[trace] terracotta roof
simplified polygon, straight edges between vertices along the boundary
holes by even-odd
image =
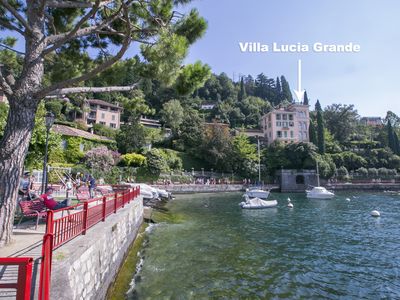
[[[105,106],[110,107],[122,109],[123,108],[119,106],[102,100],[96,99],[87,99],[87,101],[89,104],[93,104]]]
[[[94,140],[101,140],[108,141],[112,140],[112,139],[94,134],[92,134],[89,132],[75,128],[69,127],[64,125],[56,124],[52,126],[52,131],[59,134],[66,136],[70,136],[81,137],[85,139]]]

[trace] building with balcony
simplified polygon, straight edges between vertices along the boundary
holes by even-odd
[[[276,140],[282,141],[283,143],[298,142],[309,142],[309,127],[310,121],[309,110],[309,106],[297,103],[293,103],[285,107],[279,107],[261,117],[261,129],[268,145],[272,143]]]
[[[94,124],[101,124],[114,129],[120,129],[120,122],[121,113],[123,108],[115,104],[109,103],[105,101],[96,99],[88,99],[85,104],[83,116],[84,121],[89,125]]]

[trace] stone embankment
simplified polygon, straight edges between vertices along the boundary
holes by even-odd
[[[143,221],[143,197],[139,197],[114,214],[109,216],[105,222],[101,222],[89,229],[87,233],[76,238],[54,251],[53,256],[52,278],[51,285],[51,299],[64,299],[68,300],[83,299],[105,299],[108,288],[113,281],[121,265],[130,246],[135,239],[138,231]]]
[[[348,191],[353,191],[351,190],[358,191],[368,190],[371,191],[399,191],[400,189],[400,183],[387,183],[371,182],[369,183],[335,183],[327,184],[325,185],[327,189]]]

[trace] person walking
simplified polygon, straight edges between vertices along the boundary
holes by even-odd
[[[96,181],[94,177],[90,174],[89,175],[87,180],[89,189],[90,196],[92,199],[95,195],[94,191],[96,187]]]

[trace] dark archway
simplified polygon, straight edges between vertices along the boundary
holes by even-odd
[[[305,180],[304,176],[302,175],[297,175],[296,178],[296,184],[304,184]]]

